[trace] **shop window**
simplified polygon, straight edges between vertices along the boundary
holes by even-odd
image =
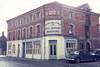
[[[32,54],[32,42],[26,42],[26,54]]]
[[[11,54],[11,44],[8,44],[8,54]]]
[[[75,43],[66,43],[66,48],[75,48]]]
[[[13,53],[15,53],[15,44],[13,44]]]
[[[41,52],[41,48],[40,43],[35,43],[34,46],[33,50],[34,54],[40,54]]]

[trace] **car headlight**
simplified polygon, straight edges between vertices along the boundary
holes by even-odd
[[[91,55],[97,55],[95,53],[91,53]]]

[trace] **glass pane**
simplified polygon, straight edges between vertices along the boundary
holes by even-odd
[[[52,55],[52,45],[50,45],[50,55]]]
[[[54,45],[54,55],[56,55],[56,45]]]

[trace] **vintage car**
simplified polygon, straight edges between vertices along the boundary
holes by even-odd
[[[78,63],[82,61],[95,61],[96,60],[94,56],[92,55],[91,54],[88,50],[78,50],[80,51],[75,51],[71,52],[67,57],[66,55],[66,61],[71,61],[78,62]]]

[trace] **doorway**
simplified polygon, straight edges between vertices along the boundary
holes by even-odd
[[[57,59],[57,40],[49,40],[49,51],[50,59]]]
[[[22,51],[22,58],[25,58],[25,42],[23,42],[22,46],[23,44]]]

